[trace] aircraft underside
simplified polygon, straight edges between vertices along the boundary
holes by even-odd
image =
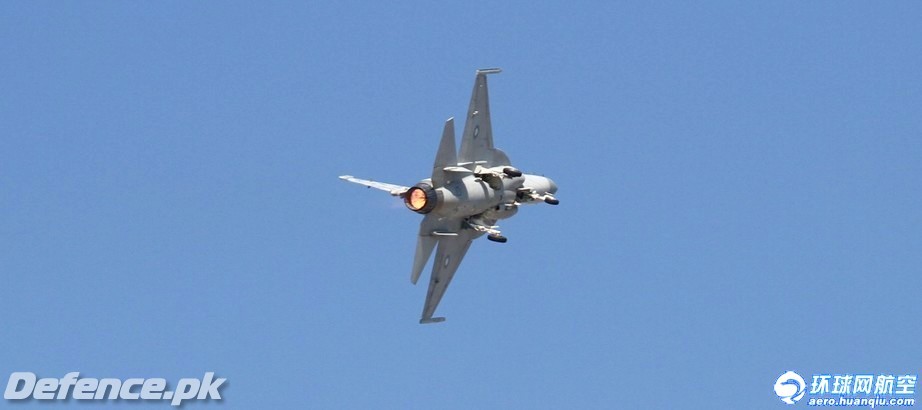
[[[347,175],[340,179],[385,191],[402,198],[407,208],[425,216],[420,224],[417,245],[411,273],[411,282],[415,284],[433,252],[435,253],[429,285],[420,323],[432,323],[444,321],[443,317],[434,317],[434,313],[473,240],[485,234],[492,242],[507,242],[495,222],[514,216],[518,211],[519,205],[544,202],[555,206],[560,202],[554,197],[557,187],[552,180],[544,176],[525,174],[513,167],[507,155],[493,146],[486,78],[488,74],[499,73],[499,69],[478,70],[462,138],[460,150],[456,150],[453,118],[447,119],[433,166],[432,175],[411,187],[360,179]]]

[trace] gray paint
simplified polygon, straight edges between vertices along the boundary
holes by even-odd
[[[434,191],[437,202],[433,209],[410,208],[426,214],[420,224],[416,250],[411,271],[411,282],[415,284],[433,252],[435,257],[420,323],[436,323],[445,320],[434,316],[435,311],[473,240],[485,234],[500,236],[496,221],[516,215],[519,205],[549,201],[556,203],[557,186],[551,179],[538,175],[507,173],[503,171],[512,165],[505,152],[494,147],[488,97],[487,74],[499,73],[501,69],[484,69],[477,72],[459,152],[455,151],[454,120],[450,117],[446,122],[433,165],[432,177],[420,181],[431,186],[428,196]],[[385,191],[408,200],[410,187],[355,178],[347,175],[340,179]]]

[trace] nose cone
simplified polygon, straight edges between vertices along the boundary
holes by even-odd
[[[557,185],[549,178],[542,176],[526,174],[525,177],[524,187],[529,188],[540,194],[553,194],[558,190]]]
[[[547,182],[549,186],[549,193],[553,194],[557,192],[558,188],[556,184],[552,179],[548,178],[547,177]]]

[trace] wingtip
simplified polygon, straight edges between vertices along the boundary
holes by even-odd
[[[343,180],[347,180],[351,178],[355,178],[351,175],[341,175],[343,176],[339,176],[338,178]]]
[[[429,319],[424,318],[420,319],[419,323],[422,324],[428,324],[444,322],[445,321],[445,317],[434,317],[432,318],[427,318]]]

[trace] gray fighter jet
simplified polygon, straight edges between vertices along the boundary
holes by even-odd
[[[460,153],[456,152],[453,117],[447,120],[435,159],[431,176],[410,187],[361,179],[348,175],[339,177],[344,180],[385,191],[402,198],[407,208],[425,216],[421,223],[410,280],[414,285],[438,244],[420,324],[443,322],[445,317],[432,317],[439,303],[473,240],[485,234],[492,241],[502,243],[507,241],[495,224],[498,220],[508,218],[516,214],[519,205],[542,202],[556,206],[559,202],[554,196],[558,188],[552,180],[543,176],[525,174],[511,166],[510,160],[504,152],[494,147],[488,99],[487,75],[501,72],[498,68],[478,70],[468,111],[461,143]]]

